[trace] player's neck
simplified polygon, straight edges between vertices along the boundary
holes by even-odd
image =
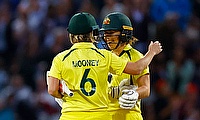
[[[111,52],[115,53],[118,57],[119,56],[121,52],[122,52],[125,47],[125,45],[119,45],[119,46]]]

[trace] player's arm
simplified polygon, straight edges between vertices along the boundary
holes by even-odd
[[[136,86],[132,85],[130,85],[130,79],[123,79],[118,86],[110,86],[108,90],[109,90],[108,94],[110,98],[118,99],[122,94],[122,91],[125,89],[136,89]]]
[[[139,99],[142,99],[148,97],[150,94],[150,76],[151,75],[148,74],[144,75],[137,79],[138,84],[138,88],[135,90],[137,91],[139,95]]]
[[[56,78],[49,76],[48,79],[48,93],[54,97],[58,98],[62,98],[63,96],[59,91],[59,86],[60,80]]]
[[[148,52],[144,55],[144,57],[139,60],[135,62],[128,62],[124,70],[124,73],[135,75],[136,74],[140,74],[150,63],[155,55],[159,54],[162,50],[162,46],[161,45],[158,41],[154,42],[151,42],[148,48]]]
[[[138,83],[138,88],[134,89],[135,88],[127,89],[122,90],[122,96],[119,97],[119,103],[121,108],[126,109],[132,109],[134,107],[138,100],[139,99],[145,98],[149,96],[150,94],[150,81],[149,74],[145,74],[147,75],[144,75],[137,79]]]

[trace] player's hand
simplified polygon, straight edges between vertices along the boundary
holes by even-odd
[[[64,101],[60,98],[55,98],[55,100],[59,105],[61,108]]]
[[[130,85],[130,79],[124,79],[120,82],[119,86],[121,89],[121,87]]]
[[[120,94],[122,94],[122,91],[125,89],[132,89],[136,90],[137,87],[135,85],[131,85],[131,83],[130,79],[124,79],[120,82],[119,86]]]
[[[122,91],[122,95],[123,94],[119,99],[119,103],[121,108],[126,109],[132,109],[135,105],[138,99],[139,95],[136,91],[137,90],[131,89],[126,89]]]
[[[121,96],[122,87],[128,85],[130,85],[130,80],[128,79],[124,79],[120,82],[119,86],[113,86],[109,87],[110,93],[109,91],[109,95],[113,98],[118,99],[119,97],[120,96]]]
[[[152,51],[154,55],[155,55],[159,54],[162,50],[162,46],[160,42],[158,41],[152,42],[152,40],[148,48],[148,49],[151,53]]]
[[[112,98],[116,98],[117,99],[122,95],[122,91],[125,89],[136,89],[136,86],[132,85],[130,85],[130,79],[124,79],[120,82],[119,86],[113,86],[115,87],[112,86],[108,89],[110,89],[110,93],[108,94],[110,94]]]

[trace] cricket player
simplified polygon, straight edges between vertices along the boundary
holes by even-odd
[[[108,94],[108,87],[107,76],[109,72],[114,74],[121,75],[123,72],[129,74],[140,74],[150,63],[155,55],[159,54],[162,50],[160,43],[151,43],[149,46],[149,50],[144,58],[137,62],[128,62],[128,60],[121,59],[121,58],[107,50],[103,49],[99,49],[95,47],[94,43],[99,29],[95,19],[90,13],[81,12],[72,16],[69,22],[67,30],[69,32],[69,36],[70,40],[74,45],[69,49],[59,53],[54,57],[48,76],[48,93],[54,97],[61,99],[64,101],[61,105],[62,105],[60,120],[112,120],[112,116],[108,110],[109,101]],[[61,94],[59,85],[61,80],[65,80],[64,81],[69,90],[73,92],[73,96],[71,97]]]
[[[116,88],[117,88],[116,90],[112,91],[112,94],[110,103],[110,107],[109,109],[114,112],[113,116],[113,120],[141,120],[143,119],[140,108],[141,107],[140,103],[142,98],[145,98],[149,96],[150,92],[150,76],[149,69],[147,66],[140,74],[136,75],[131,75],[124,73],[120,75],[112,75],[112,79],[110,83],[112,90]],[[109,49],[118,56],[125,60],[135,62],[144,57],[143,56],[139,51],[138,51],[132,47],[132,43],[136,42],[137,40],[133,35],[133,28],[130,20],[125,14],[117,12],[113,12],[113,13],[108,14],[105,18],[103,22],[102,28],[99,30],[103,31],[103,38]],[[132,87],[124,91],[129,94],[126,94],[124,93],[121,97],[117,94],[120,89],[114,86],[119,86],[119,85],[123,79],[124,80],[127,79],[129,83],[127,85],[133,86]],[[119,98],[119,101],[115,99],[112,98]],[[130,94],[131,90],[132,94]]]

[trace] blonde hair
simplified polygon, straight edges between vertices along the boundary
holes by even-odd
[[[92,32],[85,34],[75,35],[70,33],[69,36],[69,38],[72,44],[80,42],[94,42],[94,40],[93,33]]]
[[[139,41],[136,37],[132,36],[132,37],[128,42],[128,44],[132,45],[136,43],[138,41]]]

